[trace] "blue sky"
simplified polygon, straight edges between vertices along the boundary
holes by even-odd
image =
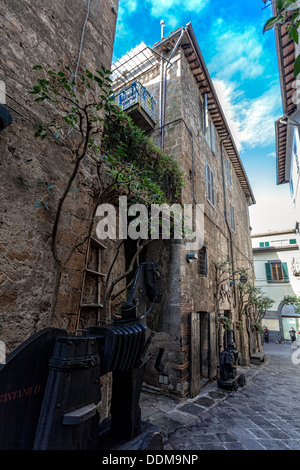
[[[276,186],[276,170],[274,121],[282,115],[282,109],[274,35],[273,31],[262,33],[264,23],[272,15],[270,7],[264,8],[263,0],[233,0],[226,2],[219,0],[190,0],[186,3],[182,0],[120,0],[114,50],[113,62],[143,41],[150,46],[160,40],[160,19],[165,21],[164,37],[177,28],[191,22],[202,53],[230,127],[256,199],[256,205],[250,208],[250,218],[253,233],[263,231],[294,227],[294,216],[290,208],[291,204],[288,185]]]

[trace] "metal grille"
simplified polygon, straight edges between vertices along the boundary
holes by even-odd
[[[128,109],[136,104],[140,105],[149,115],[155,121],[155,102],[153,98],[142,84],[136,81],[132,83],[132,84],[125,88],[115,95],[115,100],[118,105],[124,110]]]
[[[140,74],[144,73],[154,66],[158,65],[158,60],[159,56],[143,42],[137,46],[122,57],[118,60],[112,65],[112,74],[111,78],[113,82],[113,87],[115,90],[125,85],[130,81],[136,79]]]

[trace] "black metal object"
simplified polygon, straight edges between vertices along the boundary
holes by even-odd
[[[155,303],[160,303],[162,296],[162,290],[161,275],[156,262],[145,262],[140,265],[136,271],[132,286],[126,303],[122,307],[122,320],[132,320],[136,318],[144,319],[150,312]],[[146,299],[148,299],[151,305],[147,307]]]
[[[76,336],[64,336],[56,339],[54,353],[49,362],[49,372],[47,385],[36,431],[33,450],[56,450],[71,449],[76,450],[95,449],[97,445],[97,430],[99,422],[99,417],[96,407],[101,398],[100,389],[100,363],[97,345],[94,337]]]
[[[159,301],[161,296],[160,275],[156,263],[143,263],[139,268],[127,302],[124,307],[125,317],[111,325],[90,328],[70,335],[63,330],[51,328],[42,331],[24,343],[9,356],[5,365],[0,367],[0,450],[69,450],[100,449],[108,441],[110,446],[115,447],[117,442],[128,445],[128,441],[137,438],[142,432],[141,414],[139,400],[144,368],[143,355],[149,342],[146,338],[147,327],[139,318],[147,299],[150,303]],[[100,377],[112,372],[111,418],[104,428],[100,422],[97,407],[101,400]],[[157,435],[157,430],[148,430],[157,437],[153,441],[144,428],[143,439],[134,442],[162,442]]]
[[[234,344],[234,331],[229,329],[229,339],[227,347],[219,353],[219,376],[217,380],[217,385],[221,388],[233,390],[237,390],[239,385],[244,386],[246,382],[244,374],[237,374],[237,365],[239,353]]]
[[[23,343],[8,356],[6,364],[1,366],[0,371],[0,449],[15,450],[25,449],[26,450],[33,448],[35,433],[38,423],[47,383],[48,377],[48,364],[53,352],[56,338],[67,333],[64,330],[49,328],[38,333]]]
[[[2,105],[0,103],[0,132],[2,131],[11,124],[12,124],[12,118],[10,114],[6,108]]]

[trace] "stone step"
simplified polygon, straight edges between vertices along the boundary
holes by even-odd
[[[265,354],[261,352],[260,352],[253,354],[250,358],[250,362],[253,364],[259,365],[264,362],[265,356]]]

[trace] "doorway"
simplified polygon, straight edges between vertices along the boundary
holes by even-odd
[[[210,379],[210,351],[211,347],[210,342],[210,313],[206,312],[191,312],[191,368],[190,391],[191,397],[195,397],[200,392],[201,386]]]
[[[296,332],[296,340],[299,341],[300,339],[300,317],[282,317],[282,321],[284,337],[285,340],[291,340],[291,338],[289,332],[293,326]]]

